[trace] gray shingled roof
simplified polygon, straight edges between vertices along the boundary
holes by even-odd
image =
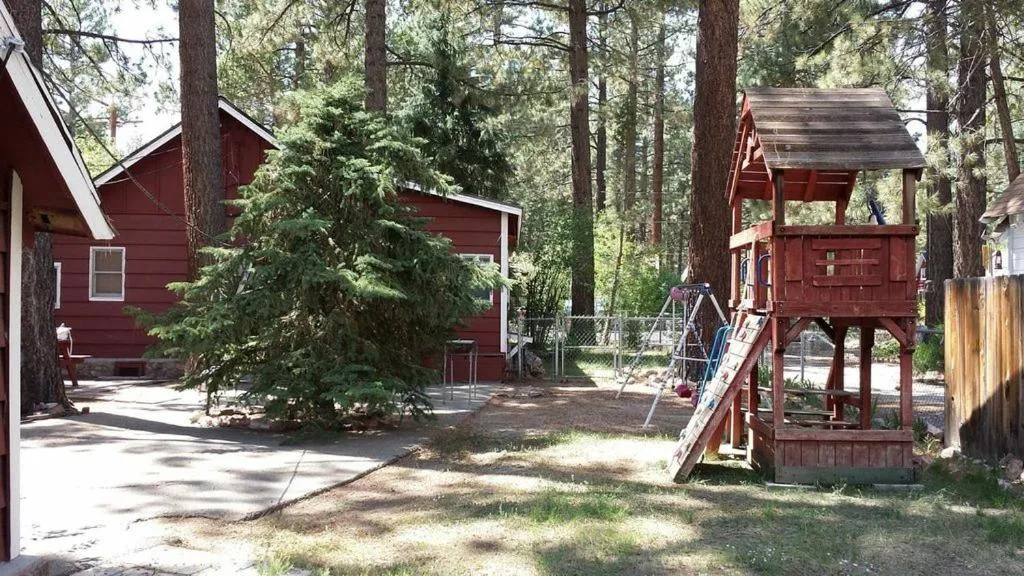
[[[1024,174],[1017,177],[995,201],[990,205],[982,216],[981,221],[987,223],[994,221],[1013,214],[1024,213]]]
[[[816,89],[812,88],[750,88],[745,91],[764,154],[765,164],[769,170],[785,169],[844,170],[925,168],[926,161],[885,92],[879,88]]]

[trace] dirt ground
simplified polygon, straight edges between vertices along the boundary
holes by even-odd
[[[342,488],[329,491],[254,521],[228,522],[198,519],[166,521],[175,544],[205,550],[244,551],[259,556],[263,574],[282,574],[299,567],[317,574],[493,574],[497,575],[744,574],[1024,574],[1024,503],[998,486],[992,473],[938,463],[922,473],[923,490],[911,492],[886,492],[848,487],[773,489],[739,462],[701,464],[688,484],[671,484],[663,467],[677,433],[689,415],[689,401],[666,397],[650,430],[639,429],[652,396],[629,392],[616,401],[608,388],[511,388],[462,425],[444,430],[428,448]]]

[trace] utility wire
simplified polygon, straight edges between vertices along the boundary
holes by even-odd
[[[69,97],[53,79],[47,74],[43,73],[50,84],[67,105],[71,113],[79,120],[86,130],[101,148],[127,176],[130,181],[155,205],[164,213],[174,218],[183,224],[206,238],[210,243],[230,248],[232,246],[203,230],[179,215],[162,203],[140,182],[132,174],[120,158],[112,152],[100,136],[72,103]]]

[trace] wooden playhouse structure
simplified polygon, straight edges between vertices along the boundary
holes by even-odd
[[[707,446],[717,445],[726,429],[733,448],[745,439],[747,460],[756,468],[773,474],[778,483],[846,482],[857,483],[912,481],[912,355],[915,343],[916,307],[915,242],[915,185],[926,162],[885,93],[880,89],[804,89],[760,88],[746,90],[739,121],[727,193],[731,210],[731,308],[733,329],[727,351],[671,457],[670,470],[677,482],[687,477]],[[858,173],[867,170],[901,170],[902,179],[902,212],[899,224],[847,225],[845,214]],[[872,429],[871,362],[875,328],[887,330],[900,344],[900,428],[895,430]],[[836,346],[825,389],[787,389],[784,380],[784,351],[812,323],[820,328]],[[834,224],[823,226],[789,225],[786,220],[786,202],[829,202],[835,205]],[[844,387],[845,339],[851,327],[861,328],[858,389]],[[743,227],[744,201],[770,201],[773,219]],[[786,395],[822,395],[824,410],[786,410]],[[771,355],[771,386],[758,386],[759,358],[768,345]]]

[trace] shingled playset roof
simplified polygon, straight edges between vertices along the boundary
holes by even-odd
[[[736,138],[728,194],[734,197],[768,199],[771,195],[770,174],[780,170],[785,171],[787,200],[832,200],[842,193],[848,195],[856,175],[861,170],[900,169],[920,169],[926,167],[926,161],[885,92],[879,88],[818,89],[814,88],[750,88],[745,93]]]

